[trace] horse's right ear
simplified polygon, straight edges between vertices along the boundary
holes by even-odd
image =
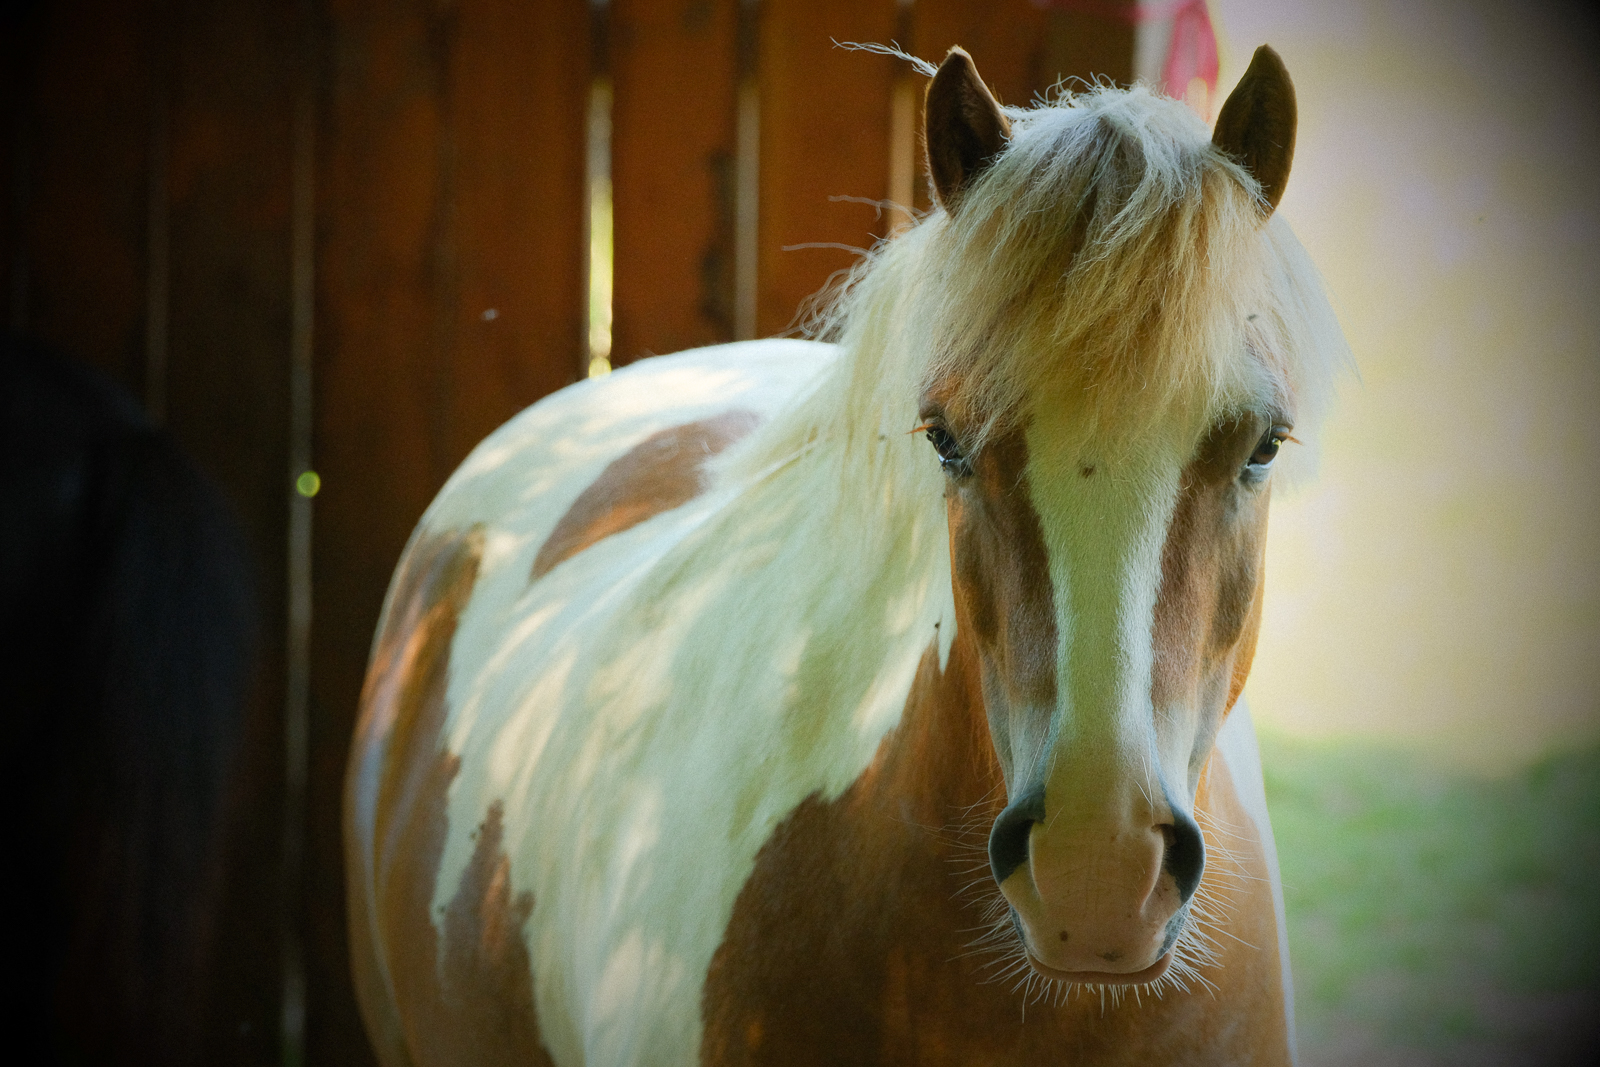
[[[977,174],[987,167],[1005,146],[1010,136],[1010,125],[988,87],[982,82],[969,55],[957,46],[948,53],[928,87],[925,104],[926,138],[929,170],[937,200],[947,210],[953,210],[961,194]]]

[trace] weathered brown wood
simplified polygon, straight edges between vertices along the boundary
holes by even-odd
[[[762,5],[759,35],[760,139],[757,335],[770,335],[792,328],[801,302],[825,285],[830,275],[855,263],[851,251],[824,247],[792,248],[804,244],[832,244],[867,249],[885,230],[887,219],[867,204],[829,200],[841,196],[882,200],[888,196],[890,99],[895,59],[835,48],[833,42],[887,42],[896,30],[896,7],[893,0],[770,0]]]
[[[1135,77],[1136,27],[1135,2],[1128,0],[1126,4],[1088,7],[1082,10],[1050,10],[1045,23],[1040,74],[1053,82],[1056,78],[1107,79],[1118,85],[1130,85]],[[1118,6],[1126,9],[1126,14],[1113,13]],[[1074,83],[1073,88],[1082,88],[1082,83]]]
[[[372,1057],[311,1020],[324,998],[314,992],[345,968],[342,929],[334,929],[335,906],[342,907],[336,789],[369,638],[387,578],[411,525],[436,487],[446,462],[440,392],[448,386],[448,353],[438,351],[442,324],[433,289],[451,278],[438,246],[450,223],[442,189],[443,91],[450,25],[420,3],[377,5],[335,2],[327,8],[333,42],[318,158],[317,348],[315,464],[323,478],[313,526],[314,609],[309,783],[316,800],[307,807],[328,817],[307,842],[307,929],[317,915],[318,936],[308,938],[308,1061],[369,1063]]]
[[[20,10],[8,10],[0,14],[0,117],[0,198],[0,309],[0,324],[14,332],[23,327],[26,250],[23,241],[28,192],[28,162],[32,123],[30,98],[32,55],[36,19]]]
[[[585,194],[584,188],[589,9],[582,0],[548,0],[532,5],[511,0],[465,0],[454,7],[456,23],[449,62],[447,140],[454,155],[448,180],[455,196],[453,211],[455,292],[443,291],[438,298],[455,300],[449,423],[445,444],[448,473],[482,438],[526,405],[574,380],[586,364]]]
[[[316,465],[323,478],[315,526],[316,621],[313,628],[308,915],[308,1061],[345,1064],[370,1055],[347,1036],[348,974],[345,944],[339,787],[370,642],[390,573],[415,522],[444,479],[485,434],[537,397],[575,378],[583,349],[583,117],[589,77],[589,9],[584,0],[469,0],[446,7],[418,0],[384,4],[331,0],[327,13],[331,46],[323,127],[319,133],[316,421]],[[318,1020],[318,990],[343,982],[341,1001]]]
[[[1050,87],[1057,75],[1044,67],[1043,38],[1048,15],[1030,0],[993,0],[980,6],[968,0],[917,0],[912,9],[916,54],[938,64],[950,47],[960,45],[971,55],[984,81],[1002,105],[1025,106]]]
[[[28,332],[100,368],[139,396],[143,388],[147,180],[146,157],[150,124],[149,3],[108,4],[94,0],[61,0],[41,8],[32,42],[32,82],[29,86],[27,212],[23,235],[27,270],[24,320]]]
[[[733,339],[735,94],[738,0],[614,0],[609,11],[609,72],[613,88],[612,161],[614,237],[613,364],[621,365],[645,354],[662,353]]]
[[[223,4],[189,2],[177,9],[172,25],[177,52],[171,76],[169,199],[171,279],[167,397],[169,430],[227,489],[258,547],[262,564],[272,567],[267,583],[272,615],[281,613],[280,577],[286,494],[287,352],[289,325],[289,158],[291,26],[281,6],[260,0],[231,0]]]
[[[185,1004],[185,1011],[207,1016],[210,1056],[218,1062],[270,1062],[278,1057],[281,795],[284,351],[287,341],[287,253],[284,61],[280,6],[252,0],[197,5],[153,0],[130,4],[78,0],[37,5],[6,45],[18,64],[9,71],[7,214],[16,213],[6,241],[8,323],[108,372],[138,398],[158,400],[172,437],[224,491],[247,536],[257,578],[260,647],[245,760],[235,783],[221,902],[208,1003]],[[167,365],[156,381],[148,381],[151,311],[168,323],[157,338]],[[152,264],[158,252],[171,267],[165,283],[154,284]]]
[[[246,533],[258,580],[258,677],[233,803],[218,934],[217,987],[209,1031],[210,1056],[217,1062],[262,1063],[278,1059],[283,978],[279,942],[287,903],[282,875],[285,538],[286,534],[289,306],[289,207],[292,9],[266,0],[184,1],[157,6],[148,31],[159,38],[159,94],[154,106],[164,108],[168,156],[165,179],[156,190],[167,199],[166,360],[160,388],[170,433],[224,489]]]

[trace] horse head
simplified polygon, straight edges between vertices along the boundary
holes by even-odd
[[[1274,459],[1293,431],[1302,387],[1286,351],[1293,328],[1274,281],[1272,217],[1290,168],[1295,128],[1294,90],[1278,55],[1264,46],[1223,108],[1211,138],[1182,106],[1133,93],[1090,92],[1079,107],[1028,113],[1017,131],[961,50],[952,50],[929,86],[926,109],[929,168],[942,213],[930,220],[927,251],[943,267],[929,283],[918,338],[932,349],[920,399],[920,422],[944,471],[957,633],[979,662],[984,711],[1008,798],[988,837],[989,863],[1033,971],[1051,980],[1116,986],[1157,982],[1204,937],[1192,931],[1207,853],[1195,806],[1215,737],[1244,685],[1260,625],[1264,541]]]

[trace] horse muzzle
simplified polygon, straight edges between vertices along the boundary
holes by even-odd
[[[1204,861],[1203,839],[1193,819],[1179,810],[1150,811],[1148,804],[1095,805],[1096,810],[1076,813],[1069,809],[1046,812],[1042,787],[1015,798],[996,821],[990,836],[990,861],[996,881],[1012,912],[1013,921],[1034,971],[1049,979],[1088,984],[1145,984],[1158,980],[1170,967],[1173,947],[1187,919],[1186,906],[1198,885]]]

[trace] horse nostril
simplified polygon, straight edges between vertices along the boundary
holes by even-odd
[[[1165,843],[1163,867],[1175,880],[1182,902],[1187,902],[1198,886],[1204,866],[1204,846],[1202,833],[1192,817],[1174,808],[1172,824],[1165,824],[1160,827]]]
[[[1012,800],[995,821],[989,837],[989,857],[996,884],[1002,884],[1028,858],[1030,829],[1034,823],[1044,821],[1044,791],[1042,783]]]

